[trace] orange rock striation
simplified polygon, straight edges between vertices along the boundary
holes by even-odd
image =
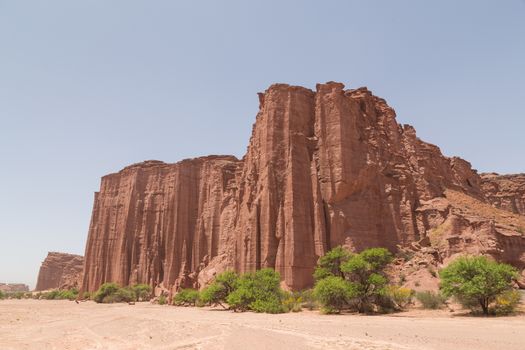
[[[477,173],[465,159],[444,157],[438,148],[417,138],[414,128],[396,123],[394,110],[365,88],[345,90],[342,83],[317,84],[316,91],[277,83],[260,95],[260,107],[246,154],[241,161],[231,156],[210,156],[168,164],[158,161],[148,161],[130,166],[117,173],[103,177],[100,190],[96,194],[85,254],[83,290],[92,291],[108,280],[125,285],[140,282],[171,290],[184,286],[202,287],[218,272],[228,269],[244,272],[266,267],[274,268],[281,273],[284,284],[291,289],[301,289],[312,285],[312,275],[317,259],[334,246],[343,245],[355,251],[378,245],[396,251],[408,248],[415,250],[429,249],[438,260],[475,245],[475,251],[492,255],[524,268],[525,239],[517,226],[506,226],[502,229],[486,216],[476,220],[461,210],[462,202],[450,200],[447,194],[455,193],[492,208],[489,203],[508,211],[510,200],[497,201],[487,194],[488,180]],[[445,232],[439,240],[431,239],[436,230]],[[500,183],[497,176],[491,183]],[[516,215],[524,213],[518,209]]]

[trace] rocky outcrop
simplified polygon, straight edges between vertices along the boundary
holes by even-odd
[[[482,184],[483,190],[489,202],[493,204],[496,207],[510,211],[517,214],[525,215],[525,174],[511,175],[501,175],[494,173],[489,174],[482,174]]]
[[[0,291],[7,293],[24,292],[28,292],[29,290],[29,286],[25,285],[26,284],[10,283],[0,283]]]
[[[174,164],[152,161],[136,164],[103,178],[100,191],[96,195],[87,244],[83,290],[93,291],[103,282],[112,281],[125,285],[140,282],[171,289],[183,286],[201,287],[218,272],[228,269],[244,272],[271,266],[279,271],[286,286],[295,290],[311,286],[313,272],[317,259],[332,247],[343,245],[355,251],[374,246],[384,246],[395,252],[408,247],[412,249],[432,248],[439,260],[469,246],[519,265],[524,263],[525,240],[516,226],[499,227],[490,216],[481,216],[481,222],[466,214],[461,201],[452,203],[449,196],[457,193],[477,203],[488,204],[482,178],[463,159],[443,157],[438,147],[421,141],[411,126],[397,124],[394,110],[365,88],[346,90],[341,83],[317,84],[316,91],[278,83],[259,95],[260,106],[246,155],[240,160],[230,156],[214,156],[187,160]],[[453,228],[446,232],[449,245],[432,246],[431,233],[446,224]],[[468,237],[459,244],[456,238],[466,232]]]
[[[65,289],[80,288],[82,281],[82,276],[84,260],[82,256],[56,252],[49,252],[46,258],[42,263],[40,268],[36,287],[34,291],[41,291],[53,289]]]

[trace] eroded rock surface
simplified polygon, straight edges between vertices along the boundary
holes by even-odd
[[[408,247],[443,260],[459,251],[472,251],[489,254],[523,268],[525,243],[519,224],[494,219],[491,204],[521,221],[523,212],[510,212],[506,201],[497,202],[487,195],[486,183],[466,160],[443,157],[438,147],[419,140],[413,127],[396,123],[394,110],[365,88],[345,90],[342,83],[317,84],[316,90],[276,83],[259,95],[260,106],[246,155],[240,160],[230,156],[213,156],[187,160],[174,164],[152,161],[136,164],[103,178],[100,191],[96,193],[85,257],[84,290],[93,291],[103,282],[110,281],[125,285],[140,282],[171,290],[183,286],[202,287],[217,273],[229,268],[244,272],[266,267],[278,269],[288,288],[300,289],[312,285],[312,273],[317,259],[332,247],[343,245],[355,251],[374,246],[386,247],[395,252]],[[482,203],[487,212],[473,213],[467,209],[471,203]]]
[[[38,279],[35,291],[41,291],[53,289],[64,289],[81,288],[84,259],[82,256],[56,252],[49,252],[45,260],[43,261],[39,271]]]
[[[484,192],[488,200],[496,207],[510,211],[517,214],[525,215],[525,174],[509,175],[501,175],[493,173],[491,174],[482,174],[482,184]]]

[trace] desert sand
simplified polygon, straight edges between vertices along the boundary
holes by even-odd
[[[219,310],[152,305],[148,303],[101,305],[91,302],[79,303],[64,301],[6,300],[0,302],[0,350],[17,349],[112,349],[121,350],[144,349],[357,349],[393,350],[404,349],[477,350],[490,349],[522,350],[525,342],[525,316],[501,318],[482,318],[450,316],[446,311],[417,311],[385,316],[367,316],[351,315],[329,316],[307,311],[295,314],[270,315],[250,313],[236,313]]]

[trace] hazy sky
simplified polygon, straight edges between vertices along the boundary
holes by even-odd
[[[135,162],[154,158],[170,162],[206,154],[244,154],[258,107],[257,92],[265,90],[271,83],[282,82],[315,88],[315,82],[340,81],[351,87],[367,86],[396,109],[399,122],[415,125],[420,137],[441,147],[446,156],[458,155],[470,161],[478,171],[525,172],[525,2],[520,0],[432,0],[250,1],[136,1],[128,0],[54,1],[0,0],[0,282],[24,282],[34,287],[39,266],[49,250],[83,254],[93,202],[93,192],[98,190],[100,177]]]

